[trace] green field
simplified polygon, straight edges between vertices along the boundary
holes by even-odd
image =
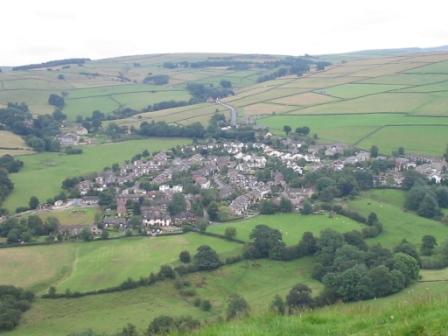
[[[128,323],[133,323],[143,330],[154,317],[164,314],[175,316],[182,315],[190,315],[202,319],[216,320],[220,316],[224,315],[228,297],[234,293],[238,293],[246,298],[250,304],[254,314],[264,312],[275,294],[285,295],[292,286],[299,282],[308,284],[317,294],[322,287],[320,283],[310,278],[312,259],[304,259],[288,262],[282,262],[266,260],[247,261],[229,266],[225,266],[216,271],[189,275],[187,279],[191,281],[192,287],[196,289],[197,296],[211,301],[213,306],[212,311],[205,313],[192,305],[194,298],[188,299],[181,297],[171,281],[160,283],[151,287],[97,296],[86,297],[78,299],[37,300],[30,311],[25,314],[23,321],[17,329],[6,335],[17,335],[38,336],[45,335],[64,336],[71,331],[80,331],[90,328],[100,331],[109,332],[114,332]]]
[[[345,232],[361,228],[359,224],[345,217],[339,216],[335,216],[331,218],[327,215],[312,215],[306,216],[294,213],[289,214],[261,215],[247,219],[224,224],[218,224],[208,227],[207,232],[223,234],[227,227],[232,227],[236,228],[237,232],[236,238],[247,241],[251,232],[256,225],[264,224],[281,231],[285,243],[289,245],[297,244],[302,237],[303,233],[308,231],[313,233],[318,236],[322,229],[331,228],[340,232]]]
[[[314,116],[282,115],[263,118],[258,120],[258,124],[268,127],[278,134],[283,134],[283,126],[288,125],[295,129],[296,127],[309,126],[312,134],[316,133],[322,141],[327,142],[340,141],[363,148],[368,150],[373,144],[378,145],[382,153],[389,154],[401,146],[405,147],[406,151],[416,153],[424,153],[436,156],[440,156],[444,151],[448,134],[448,117],[415,116],[403,114],[373,114],[348,116],[344,115],[324,115]],[[390,125],[403,125],[401,126],[388,126]]]
[[[369,243],[380,243],[387,247],[392,247],[398,244],[401,240],[405,238],[409,241],[419,246],[424,235],[429,234],[434,235],[439,242],[448,239],[448,227],[440,222],[420,217],[410,212],[404,211],[403,207],[404,203],[404,195],[402,191],[396,190],[372,190],[353,200],[348,202],[348,207],[367,216],[371,212],[375,212],[384,226],[384,230],[377,238],[369,239]]]
[[[346,84],[338,86],[333,87],[324,90],[325,93],[334,96],[342,98],[352,98],[374,94],[380,93],[393,90],[404,88],[405,86],[400,85],[388,84]]]
[[[408,153],[424,153],[432,156],[439,157],[445,152],[448,135],[448,126],[390,126],[382,129],[366,138],[357,144],[360,147],[368,149],[373,145],[377,145],[380,149],[381,153],[390,154],[400,146],[403,146]]]
[[[87,243],[67,243],[55,245],[12,248],[0,249],[0,263],[2,271],[0,275],[0,284],[13,284],[33,289],[37,291],[44,290],[52,285],[61,291],[68,289],[75,291],[86,291],[110,287],[118,285],[129,277],[136,279],[147,276],[152,272],[157,272],[162,264],[177,264],[179,252],[186,250],[193,254],[198,246],[206,244],[211,246],[224,257],[241,253],[241,245],[224,240],[191,233],[182,235],[151,238],[139,237]]]
[[[24,102],[28,104],[32,113],[37,114],[47,114],[53,112],[53,107],[48,104],[48,98],[50,94],[64,94],[66,105],[63,110],[70,120],[75,120],[78,115],[86,117],[96,110],[109,114],[118,108],[125,107],[140,110],[148,105],[169,100],[189,100],[190,95],[186,90],[186,83],[195,81],[217,85],[224,79],[231,81],[235,89],[239,89],[255,84],[259,75],[269,73],[269,69],[257,69],[237,70],[226,67],[182,68],[166,69],[162,64],[168,61],[179,62],[185,61],[190,62],[203,61],[211,57],[220,57],[220,54],[166,54],[162,55],[144,55],[92,61],[81,66],[71,65],[67,67],[55,67],[50,71],[33,70],[25,71],[4,72],[0,73],[0,104],[5,104],[9,102]],[[150,74],[155,75],[164,74],[169,76],[169,83],[163,85],[143,84],[144,78]],[[253,56],[233,55],[235,58],[253,60]],[[265,55],[264,60],[276,60],[278,56]]]
[[[77,176],[100,171],[105,167],[130,159],[134,155],[147,149],[151,152],[164,149],[168,149],[178,145],[189,143],[190,141],[186,139],[166,138],[157,138],[153,139],[135,140],[130,141],[98,145],[84,146],[82,155],[67,155],[60,153],[41,153],[32,155],[22,156],[20,158],[24,163],[24,167],[19,173],[11,174],[10,176],[14,184],[14,190],[4,203],[3,206],[13,212],[17,207],[26,205],[31,196],[37,196],[42,202],[47,199],[53,197],[61,191],[61,183],[66,177]]]

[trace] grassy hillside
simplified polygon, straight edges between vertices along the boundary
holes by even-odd
[[[12,155],[20,155],[29,154],[33,152],[31,148],[28,147],[23,139],[19,136],[13,133],[8,131],[0,130],[0,157],[7,154]]]
[[[404,292],[391,297],[350,304],[340,304],[296,315],[283,317],[266,314],[230,323],[222,323],[206,327],[189,335],[208,336],[260,335],[264,336],[299,335],[333,335],[337,336],[354,335],[390,335],[399,336],[422,335],[446,335],[448,299],[439,294],[448,290],[448,282],[427,284],[423,283],[416,284]]]
[[[263,260],[252,262],[244,262],[222,268],[216,271],[193,274],[187,277],[196,291],[196,297],[210,300],[213,306],[211,312],[204,312],[193,305],[194,297],[187,298],[180,295],[174,286],[174,282],[170,281],[160,283],[151,287],[97,296],[86,297],[78,299],[37,300],[30,311],[25,314],[23,321],[17,329],[5,335],[16,335],[39,336],[44,335],[65,336],[72,331],[80,331],[90,328],[100,331],[109,332],[115,332],[127,323],[133,323],[141,330],[145,329],[151,320],[160,314],[177,315],[191,315],[202,320],[214,321],[224,314],[228,297],[236,292],[244,296],[250,303],[254,314],[265,312],[274,295],[278,294],[285,295],[290,288],[298,282],[306,283],[317,293],[321,288],[321,284],[310,277],[312,263],[310,259],[303,259],[290,262],[282,262]]]
[[[18,206],[26,206],[31,196],[36,196],[42,201],[54,196],[61,191],[61,184],[64,179],[68,177],[97,172],[114,163],[119,163],[129,159],[137,153],[141,153],[145,148],[151,152],[171,148],[177,145],[185,144],[191,141],[187,139],[169,138],[146,139],[90,146],[84,146],[82,155],[68,155],[61,153],[52,153],[48,152],[24,156],[19,157],[24,163],[24,167],[19,173],[11,174],[10,177],[14,184],[14,190],[4,203],[3,206],[13,212]]]
[[[448,131],[448,112],[445,107],[448,100],[448,53],[422,54],[360,59],[334,65],[322,72],[310,73],[300,78],[286,77],[256,85],[239,91],[237,95],[225,99],[239,109],[242,119],[249,117],[257,119],[258,124],[269,127],[275,132],[282,133],[283,125],[289,125],[293,128],[301,126],[309,126],[313,133],[317,133],[323,142],[343,142],[364,148],[377,144],[382,152],[388,154],[400,146],[404,146],[409,152],[422,153],[438,156],[443,152]]]
[[[440,222],[418,216],[403,209],[404,203],[404,192],[397,190],[372,190],[352,201],[348,202],[349,207],[367,216],[371,212],[376,212],[384,227],[382,234],[375,238],[369,239],[369,243],[380,243],[384,246],[388,247],[392,247],[398,244],[401,240],[405,238],[409,241],[419,246],[422,237],[427,234],[431,234],[437,238],[439,242],[448,239],[448,227]]]
[[[169,68],[162,66],[166,62],[193,62],[204,61],[210,58],[235,56],[240,60],[275,60],[275,56],[254,56],[222,54],[154,54],[106,59],[88,62],[80,66],[76,65],[61,66],[25,71],[7,71],[0,73],[0,104],[5,104],[9,102],[26,102],[34,114],[45,114],[53,112],[53,107],[48,104],[48,96],[53,93],[64,95],[66,103],[64,111],[72,121],[78,116],[90,116],[96,109],[108,115],[117,109],[127,107],[139,110],[151,104],[169,100],[187,100],[191,97],[186,88],[186,82],[193,82],[210,83],[216,85],[223,79],[230,80],[236,89],[255,84],[259,75],[270,71],[261,69],[235,70],[228,67],[188,68]],[[150,75],[169,75],[169,82],[163,85],[143,84],[144,78]]]
[[[158,271],[161,265],[177,263],[179,254],[183,249],[194,253],[197,247],[204,244],[210,245],[219,253],[225,255],[232,255],[241,253],[241,245],[220,239],[189,233],[191,234],[152,238],[141,237],[107,241],[97,241],[89,243],[68,243],[53,245],[10,248],[0,249],[0,266],[2,270],[0,277],[0,284],[13,284],[35,290],[44,290],[53,285],[60,291],[67,289],[74,291],[85,291],[115,286],[130,277],[137,279]]]

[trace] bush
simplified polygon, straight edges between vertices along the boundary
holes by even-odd
[[[203,300],[201,304],[201,309],[204,311],[210,311],[212,307],[211,302],[208,300]]]

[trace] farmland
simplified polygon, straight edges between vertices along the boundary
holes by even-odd
[[[340,232],[345,232],[361,228],[359,224],[345,217],[337,216],[331,218],[326,215],[317,215],[307,216],[296,214],[277,214],[275,215],[262,215],[243,220],[230,223],[213,225],[208,228],[208,232],[223,234],[227,227],[232,227],[236,228],[237,232],[236,238],[243,240],[248,241],[250,233],[255,226],[260,224],[264,224],[277,229],[282,233],[284,242],[289,245],[297,244],[302,237],[303,233],[308,231],[318,235],[324,229],[331,228]]]
[[[33,195],[44,201],[49,198],[53,197],[61,191],[61,183],[66,177],[77,176],[96,172],[115,163],[119,163],[129,159],[134,155],[147,149],[151,152],[171,148],[179,144],[186,144],[190,140],[171,138],[166,138],[162,139],[156,139],[134,140],[130,141],[89,146],[84,146],[82,155],[68,155],[60,153],[44,153],[22,156],[20,158],[24,163],[24,168],[18,173],[10,175],[15,187],[13,192],[4,203],[4,207],[13,211],[20,206],[26,205],[29,199]]]
[[[199,297],[210,300],[213,306],[211,312],[204,312],[192,305],[193,299],[186,299],[180,295],[171,281],[163,282],[151,287],[116,293],[94,296],[77,299],[38,300],[34,305],[31,311],[25,314],[22,324],[14,331],[7,335],[28,335],[33,336],[46,335],[50,331],[53,336],[66,335],[68,331],[80,331],[90,328],[100,331],[109,332],[115,332],[127,323],[133,323],[143,330],[153,318],[162,314],[166,314],[176,316],[189,314],[201,319],[215,320],[224,313],[227,299],[231,294],[238,293],[246,298],[251,305],[254,313],[265,312],[275,293],[285,295],[289,288],[298,282],[306,283],[317,293],[321,288],[321,284],[310,278],[312,264],[311,259],[302,259],[297,261],[283,262],[264,260],[253,262],[244,262],[229,266],[225,266],[217,271],[190,275],[186,278],[191,281]]]
[[[223,256],[241,253],[241,245],[220,239],[201,236],[193,233],[188,234],[155,238],[130,238],[107,241],[97,241],[89,243],[69,243],[53,245],[11,248],[4,248],[0,250],[2,272],[0,276],[0,284],[14,284],[38,291],[47,289],[51,285],[62,291],[66,289],[78,291],[85,291],[116,286],[130,277],[137,279],[158,271],[161,265],[177,263],[179,253],[183,250],[187,250],[193,254],[198,246],[208,244]]]
[[[233,70],[225,67],[191,68],[167,68],[162,65],[166,62],[192,62],[203,61],[211,57],[230,56],[215,54],[178,54],[174,55],[154,55],[123,57],[89,62],[81,66],[75,65],[32,71],[19,71],[0,73],[0,104],[5,104],[9,102],[26,102],[33,114],[47,114],[53,112],[53,107],[48,104],[48,98],[50,94],[59,94],[64,96],[66,104],[63,110],[70,120],[75,120],[77,116],[88,117],[96,110],[103,112],[107,115],[120,108],[129,108],[140,110],[151,104],[169,100],[182,101],[188,101],[191,97],[186,88],[186,84],[190,82],[198,82],[216,85],[223,79],[231,81],[235,89],[243,88],[255,84],[258,76],[267,72],[259,69]],[[169,82],[164,85],[145,84],[144,79],[149,75],[169,75]],[[233,55],[242,59],[246,59],[245,55],[239,56]],[[265,56],[268,61],[276,57]]]
[[[280,132],[285,124],[292,127],[307,126],[318,135],[322,142],[343,142],[367,149],[373,144],[378,145],[383,153],[388,154],[400,146],[404,146],[409,152],[426,154],[437,156],[441,154],[446,144],[442,138],[448,135],[447,111],[448,93],[448,54],[429,55],[421,54],[355,60],[345,63],[335,64],[324,71],[311,73],[299,78],[287,77],[255,85],[252,89],[248,88],[225,100],[239,109],[241,118],[255,117],[257,124],[271,128],[275,132]],[[424,141],[420,141],[422,134],[425,134]]]
[[[448,117],[415,116],[397,113],[373,113],[371,114],[356,114],[349,117],[345,114],[319,115],[305,115],[301,116],[283,115],[268,117],[259,120],[259,124],[270,128],[278,134],[284,133],[282,129],[284,125],[289,125],[294,128],[306,125],[311,128],[312,132],[318,134],[321,142],[342,142],[366,149],[375,144],[379,146],[382,153],[389,154],[400,146],[404,146],[409,153],[425,153],[436,156],[441,154],[446,146],[445,142],[448,126]]]
[[[29,148],[21,137],[11,132],[2,130],[0,133],[0,157],[7,154],[15,156],[18,155],[28,154],[32,153],[32,149]]]

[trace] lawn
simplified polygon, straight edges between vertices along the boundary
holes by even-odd
[[[134,155],[148,148],[149,152],[171,148],[175,146],[189,143],[190,141],[186,139],[172,138],[154,138],[152,139],[136,140],[99,145],[85,146],[81,155],[67,155],[60,153],[44,153],[22,156],[20,158],[24,163],[24,167],[19,173],[11,174],[10,177],[14,184],[14,192],[8,197],[3,206],[13,212],[17,207],[26,205],[31,196],[37,196],[42,202],[47,199],[53,197],[61,191],[61,184],[64,179],[71,176],[77,176],[100,171],[106,166],[110,166],[114,163],[119,163],[131,158]]]
[[[327,215],[310,215],[306,216],[294,213],[289,214],[261,215],[247,219],[223,224],[216,224],[208,227],[207,232],[223,234],[227,227],[232,227],[236,228],[237,232],[236,238],[247,241],[251,232],[256,225],[264,224],[276,229],[280,230],[283,235],[283,239],[287,245],[297,244],[302,237],[303,233],[308,231],[313,233],[318,236],[322,229],[331,228],[340,232],[345,232],[361,228],[359,224],[345,217],[339,216],[335,216],[331,218]]]
[[[404,196],[402,191],[396,190],[373,190],[362,194],[353,201],[348,202],[348,207],[367,216],[371,212],[375,212],[384,226],[384,230],[377,238],[369,239],[369,243],[380,243],[387,247],[392,247],[398,244],[401,240],[405,238],[414,244],[419,245],[423,236],[429,234],[435,236],[438,241],[445,241],[448,237],[448,227],[440,222],[428,219],[418,216],[411,212],[404,211],[403,206]]]
[[[210,300],[213,306],[212,310],[206,313],[194,307],[192,303],[194,299],[181,297],[171,281],[163,282],[151,287],[97,296],[86,297],[78,299],[38,300],[33,304],[33,308],[25,314],[21,325],[14,331],[6,335],[44,336],[50,334],[56,336],[65,336],[72,331],[80,331],[90,328],[103,332],[114,332],[128,323],[134,323],[142,332],[153,318],[162,314],[174,316],[189,315],[202,319],[215,320],[224,315],[228,297],[236,292],[245,297],[251,307],[252,313],[265,312],[275,294],[285,295],[290,288],[299,282],[308,284],[317,294],[322,287],[320,283],[310,278],[312,260],[308,258],[288,262],[282,262],[266,260],[247,261],[232,265],[223,267],[216,271],[198,273],[187,276],[196,290],[198,297]]]

